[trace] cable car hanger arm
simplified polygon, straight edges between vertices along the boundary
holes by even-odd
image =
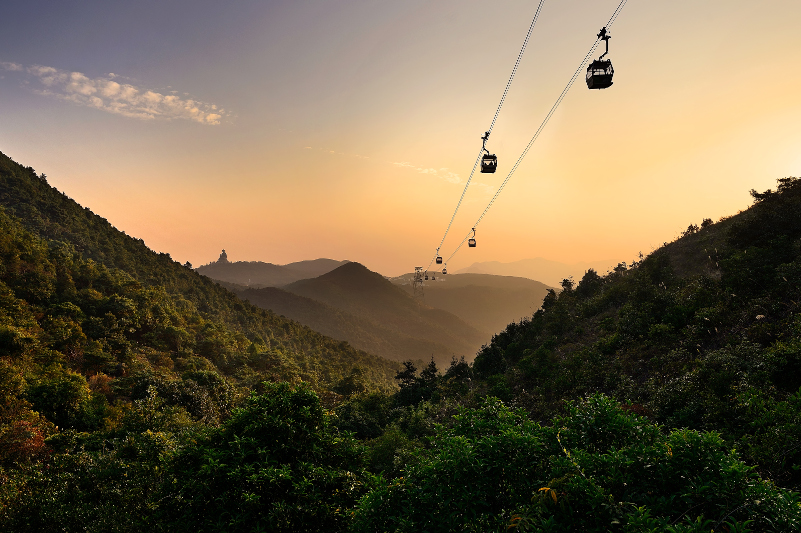
[[[599,61],[603,59],[609,52],[609,46],[608,42],[611,36],[607,34],[607,28],[603,27],[597,36],[601,40],[605,40],[605,52],[599,57]]]

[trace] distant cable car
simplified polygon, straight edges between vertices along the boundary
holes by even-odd
[[[436,264],[442,264],[443,262],[442,257],[438,255],[437,254],[436,260]]]
[[[473,237],[468,240],[468,246],[472,248],[476,247],[475,230],[475,228],[472,228],[473,233]]]
[[[483,141],[483,147],[484,155],[482,156],[481,167],[481,173],[495,173],[497,166],[497,158],[494,154],[490,154],[486,147],[486,143],[491,132],[487,131],[484,136],[481,137]]]
[[[432,281],[435,281],[436,280],[435,275],[432,274]]]
[[[424,277],[424,278],[427,282],[429,279],[428,275],[426,274]]]
[[[447,273],[447,268],[445,268],[447,267],[443,268],[442,273],[444,275],[448,274]]]
[[[612,65],[611,60],[602,60],[608,53],[608,41],[611,37],[607,33],[605,26],[597,36],[605,42],[606,46],[606,51],[598,59],[593,61],[588,67],[586,77],[586,82],[589,89],[604,89],[609,87],[613,84],[612,80],[614,72]]]

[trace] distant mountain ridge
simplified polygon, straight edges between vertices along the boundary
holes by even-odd
[[[316,277],[326,273],[348,262],[323,258],[319,259],[302,261],[281,265],[256,261],[245,261],[231,262],[227,260],[227,256],[224,249],[219,260],[194,269],[199,273],[216,280],[257,288],[262,287],[280,287],[299,280]]]
[[[355,348],[378,354],[388,359],[399,361],[420,359],[425,360],[435,354],[448,354],[452,350],[442,343],[419,339],[369,320],[335,308],[319,301],[292,293],[276,287],[252,288],[240,287],[233,289],[239,296],[252,304],[301,323],[322,334],[337,339],[345,340]]]
[[[448,363],[453,356],[464,356],[470,361],[480,346],[489,340],[489,333],[475,328],[452,313],[422,304],[378,273],[371,271],[359,263],[350,262],[316,278],[300,280],[281,288],[240,289],[238,294],[252,303],[301,322],[320,332],[326,331],[329,336],[346,340],[353,345],[395,360],[418,359],[426,360],[433,356],[438,363]]]
[[[423,283],[423,299],[426,304],[451,312],[480,330],[494,333],[504,330],[508,324],[531,316],[540,306],[550,287],[543,283],[522,277],[502,276],[487,274],[449,274]],[[414,293],[411,283],[412,274],[408,274],[391,280],[410,294]]]
[[[522,277],[542,282],[552,287],[558,287],[562,280],[572,276],[576,280],[581,279],[585,272],[591,268],[602,274],[614,267],[618,263],[610,260],[583,262],[568,264],[541,258],[531,258],[508,263],[504,263],[496,261],[480,262],[474,263],[470,266],[454,272],[456,274],[470,273]]]

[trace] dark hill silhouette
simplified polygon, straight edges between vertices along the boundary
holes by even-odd
[[[279,287],[303,279],[316,277],[334,269],[347,262],[328,259],[317,259],[279,265],[257,261],[240,261],[236,262],[220,261],[210,263],[196,268],[197,272],[216,280],[252,287]]]
[[[501,331],[510,323],[532,315],[537,310],[550,287],[540,282],[521,277],[501,276],[486,274],[457,274],[436,277],[436,280],[426,282],[424,286],[424,302],[431,306],[448,311],[480,330],[495,333]],[[410,295],[413,291],[410,281],[412,273],[392,280]]]
[[[337,339],[345,340],[354,347],[390,359],[399,361],[429,357],[433,354],[446,354],[452,351],[449,347],[439,342],[424,340],[364,318],[333,307],[324,303],[274,287],[258,288],[239,287],[231,287],[240,297],[256,305],[301,323],[324,335]]]
[[[438,362],[448,362],[452,356],[464,356],[471,361],[476,351],[487,338],[487,334],[476,329],[449,312],[422,304],[381,275],[371,271],[359,263],[351,262],[316,278],[298,281],[283,287],[289,292],[315,300],[371,323],[376,327],[422,341],[428,346],[432,343],[446,347],[447,352],[431,353],[427,352],[417,353],[415,358],[427,359],[433,355]]]
[[[324,258],[300,261],[282,265],[286,268],[296,272],[305,274],[307,278],[320,276],[335,269],[347,263],[347,260],[340,261]]]

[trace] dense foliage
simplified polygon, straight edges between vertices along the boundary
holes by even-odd
[[[491,390],[540,419],[558,411],[562,400],[600,391],[618,399],[636,402],[640,411],[669,426],[718,431],[767,477],[797,489],[801,483],[801,410],[801,208],[801,179],[781,179],[777,192],[753,193],[757,204],[743,214],[700,229],[690,228],[683,238],[628,266],[622,264],[604,278],[589,270],[577,286],[565,279],[562,292],[549,294],[531,319],[510,326],[478,354],[473,368]]]
[[[801,531],[801,312],[801,180],[780,180],[778,191],[753,192],[755,206],[733,218],[690,226],[676,242],[602,277],[591,270],[577,283],[565,279],[560,292],[550,291],[533,317],[510,325],[479,352],[473,364],[454,359],[442,373],[433,360],[420,370],[411,360],[397,368],[246,303],[166,256],[151,252],[45,184],[44,179],[0,156],[0,355],[0,531],[164,531],[499,532],[503,531],[672,532]],[[394,374],[396,389],[385,386]]]
[[[477,409],[462,409],[450,427],[439,426],[429,451],[407,469],[405,475],[379,487],[364,498],[354,520],[353,531],[443,532],[462,531],[487,532],[514,529],[521,531],[708,531],[725,523],[726,530],[791,531],[800,528],[799,494],[781,490],[762,480],[731,451],[717,434],[683,429],[666,432],[643,417],[627,412],[605,396],[594,396],[579,404],[568,404],[566,416],[556,417],[548,427],[531,421],[522,411],[512,411],[495,398],[489,398]]]

